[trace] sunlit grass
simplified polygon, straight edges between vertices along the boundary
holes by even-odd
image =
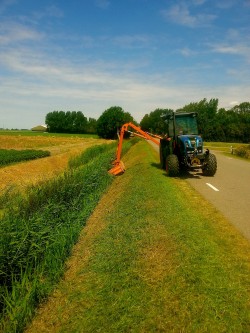
[[[112,176],[106,171],[111,167],[111,162],[114,157],[115,147],[111,150],[109,145],[104,144],[102,151],[98,148],[99,154],[92,155],[88,149],[88,158],[84,166],[79,163],[75,167],[39,186],[32,186],[26,190],[24,194],[7,195],[1,198],[0,205],[4,204],[6,208],[0,220],[0,332],[21,332],[27,321],[32,315],[36,305],[46,297],[61,276],[64,270],[64,263],[78,237],[81,230],[103,193],[112,181]],[[130,143],[124,149],[129,149]]]
[[[205,142],[204,145],[205,148],[208,148],[212,150],[219,150],[225,152],[231,153],[231,149],[234,148],[234,149],[240,146],[247,146],[247,144],[237,143],[218,142]]]
[[[56,330],[62,332],[234,332],[246,332],[250,330],[249,305],[249,291],[250,279],[249,258],[250,250],[249,245],[215,208],[209,204],[182,179],[171,179],[159,168],[158,157],[147,144],[142,142],[131,149],[123,159],[127,168],[126,172],[121,176],[116,178],[105,198],[100,202],[94,216],[88,221],[86,233],[82,233],[76,253],[68,263],[69,269],[63,281],[59,284],[58,289],[27,332],[50,331]]]

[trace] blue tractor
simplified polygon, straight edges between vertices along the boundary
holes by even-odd
[[[203,142],[202,137],[198,134],[197,117],[197,113],[193,112],[189,113],[177,112],[170,112],[161,116],[167,125],[167,133],[160,141],[160,157],[161,167],[166,170],[168,175],[174,177],[178,176],[181,170],[190,170],[201,169],[204,176],[214,176],[217,169],[217,163],[216,156],[207,149],[203,152]]]

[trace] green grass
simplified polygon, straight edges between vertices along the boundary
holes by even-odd
[[[250,160],[250,146],[249,144],[235,143],[214,142],[213,142],[207,142],[204,144],[204,148],[208,148],[208,149],[220,151],[224,153],[226,155],[231,155],[231,157],[244,159],[245,160]]]
[[[41,132],[37,132],[29,130],[0,130],[0,137],[1,135],[24,136],[36,136],[55,137],[64,137],[83,138],[97,138],[99,137],[95,134],[78,134],[60,133],[55,133]]]
[[[236,143],[218,142],[204,142],[204,147],[207,148],[214,150],[218,150],[226,152],[231,152],[231,147],[236,148],[240,146],[248,146],[248,144]]]
[[[50,156],[50,152],[48,151],[39,150],[27,149],[23,150],[19,150],[9,149],[11,150],[4,149],[0,149],[0,167],[24,161],[36,159]]]
[[[107,195],[112,204],[102,207],[102,201],[94,217],[100,216],[95,225],[103,224],[101,231],[97,230],[88,248],[84,247],[85,237],[81,239],[82,247],[78,247],[77,257],[81,258],[81,253],[89,253],[89,260],[76,260],[77,267],[74,274],[69,270],[67,276],[72,276],[60,283],[54,300],[48,311],[44,310],[42,318],[38,317],[38,323],[43,322],[48,332],[55,328],[61,332],[120,332],[248,332],[250,328],[249,294],[250,280],[249,258],[250,250],[249,245],[225,219],[183,180],[168,178],[158,165],[158,156],[147,143],[141,142],[130,150],[124,159],[127,170],[122,176],[116,178]],[[39,324],[32,329],[28,332],[39,332]]]
[[[72,246],[77,240],[81,230],[102,195],[113,180],[112,176],[107,172],[114,157],[115,147],[111,148],[105,144],[100,154],[91,157],[90,148],[87,153],[90,158],[84,166],[80,165],[68,170],[63,174],[39,186],[32,186],[23,195],[9,196],[10,202],[7,195],[4,201],[6,206],[3,216],[0,219],[0,332],[21,332],[27,322],[31,317],[37,304],[47,296],[63,273],[65,260],[70,254]],[[124,148],[128,150],[133,142],[128,142]]]

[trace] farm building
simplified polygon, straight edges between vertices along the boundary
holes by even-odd
[[[42,132],[46,132],[47,130],[47,126],[45,125],[38,125],[30,129],[33,131]]]

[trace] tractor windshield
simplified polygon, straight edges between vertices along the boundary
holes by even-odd
[[[187,114],[189,115],[179,115],[181,116],[176,115],[175,121],[176,135],[181,135],[190,134],[197,135],[198,133],[197,120],[196,115],[192,114]]]

